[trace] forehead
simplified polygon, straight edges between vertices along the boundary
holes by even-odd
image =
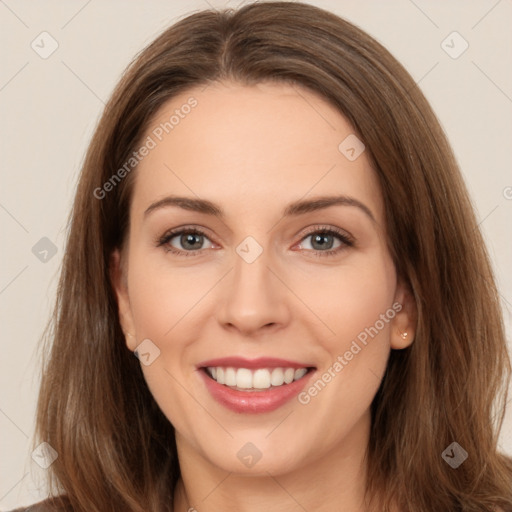
[[[133,203],[135,209],[143,208],[151,202],[172,194],[204,197],[220,204],[244,206],[246,210],[260,210],[263,203],[267,208],[296,200],[306,195],[323,195],[334,192],[354,196],[371,204],[376,217],[381,213],[381,199],[376,177],[364,152],[356,159],[347,158],[346,147],[358,143],[351,125],[335,108],[318,95],[302,87],[281,83],[263,83],[247,86],[230,82],[211,84],[205,87],[191,89],[173,98],[163,105],[150,122],[144,138],[152,148],[137,166]]]

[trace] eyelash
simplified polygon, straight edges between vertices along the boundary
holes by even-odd
[[[354,247],[354,240],[347,234],[341,231],[331,227],[315,226],[303,236],[300,242],[304,241],[309,236],[317,234],[331,235],[336,237],[342,242],[341,246],[335,249],[331,249],[324,251],[314,250],[307,250],[318,257],[324,257],[333,256],[344,250],[348,247]],[[165,246],[164,249],[167,252],[186,257],[199,255],[204,249],[189,251],[181,251],[169,245],[170,240],[179,235],[187,234],[200,235],[208,239],[206,232],[194,227],[192,228],[180,228],[166,232],[163,236],[158,238],[156,242],[157,247]]]

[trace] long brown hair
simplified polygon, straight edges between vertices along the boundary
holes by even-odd
[[[440,125],[416,83],[390,53],[366,33],[329,12],[300,2],[253,3],[237,10],[203,11],[188,16],[166,30],[136,58],[126,71],[108,103],[91,142],[82,169],[70,220],[69,233],[53,318],[47,327],[43,376],[39,396],[35,444],[46,440],[59,454],[49,469],[51,489],[67,497],[65,501],[76,511],[120,510],[138,512],[170,510],[179,470],[173,427],[157,406],[145,382],[137,359],[126,347],[109,274],[110,254],[125,241],[134,169],[104,194],[97,191],[116,174],[140,143],[150,120],[166,101],[189,88],[225,79],[248,85],[271,80],[306,87],[331,103],[347,118],[363,143],[379,180],[385,204],[389,248],[399,275],[408,283],[418,306],[417,337],[409,348],[391,353],[386,374],[372,405],[372,424],[368,456],[368,498],[379,496],[382,511],[397,503],[402,510],[449,511],[512,510],[512,461],[497,451],[498,436],[504,416],[510,370],[497,291],[489,260],[461,175]],[[455,470],[442,458],[442,452],[455,441],[468,453],[468,459]]]

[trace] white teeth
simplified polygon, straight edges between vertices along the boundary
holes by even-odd
[[[271,384],[274,386],[281,386],[284,382],[284,376],[283,369],[281,368],[276,368],[272,371],[271,378]]]
[[[295,370],[294,376],[294,380],[297,380],[301,378],[307,373],[307,369],[306,368],[303,368]]]
[[[293,368],[263,368],[252,370],[244,368],[222,367],[207,367],[207,373],[220,384],[241,389],[257,389],[261,390],[281,386],[284,384],[289,384],[295,380],[299,380],[306,375],[308,369],[304,368],[295,369]]]
[[[234,368],[226,368],[225,373],[225,385],[230,386],[236,386],[237,384],[237,379],[236,372]]]
[[[284,372],[284,382],[287,384],[291,383],[294,379],[295,371],[293,368],[286,368]]]
[[[250,370],[248,369],[243,368],[239,368],[237,371],[236,376],[236,386],[240,388],[246,389],[250,389],[252,386],[252,374]]]
[[[270,388],[271,383],[270,374],[269,370],[263,369],[259,369],[254,372],[253,377],[253,387],[257,389],[265,389]]]

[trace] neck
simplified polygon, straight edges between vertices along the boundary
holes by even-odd
[[[366,480],[366,461],[365,454],[369,437],[370,417],[368,412],[336,446],[330,447],[320,456],[312,455],[299,466],[273,474],[263,469],[258,476],[249,476],[223,470],[210,462],[200,454],[181,436],[177,433],[176,438],[181,471],[181,476],[176,487],[174,512],[211,512],[221,510],[228,512],[252,512],[264,510],[268,512],[302,512],[307,509],[322,512],[336,510],[342,512],[368,512],[363,503]]]

